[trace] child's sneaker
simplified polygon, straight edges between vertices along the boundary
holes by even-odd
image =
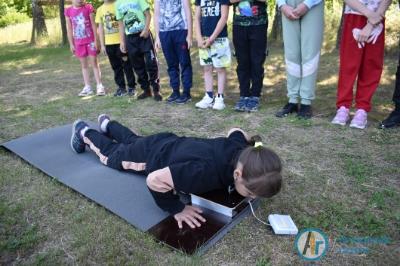
[[[152,97],[152,92],[148,89],[144,90],[137,98],[138,100],[142,100],[148,98],[148,97]]]
[[[186,104],[186,103],[191,101],[191,97],[190,94],[184,93],[174,102],[177,104]]]
[[[362,109],[358,109],[355,114],[350,124],[350,127],[354,128],[363,129],[366,127],[367,123],[367,113],[366,111]]]
[[[180,96],[179,90],[176,91],[174,90],[171,95],[167,98],[167,103],[172,103],[176,101]]]
[[[341,125],[342,126],[346,125],[346,124],[350,118],[349,113],[349,109],[343,106],[341,106],[337,111],[336,115],[332,121],[330,122],[333,124]]]
[[[244,112],[246,109],[247,102],[249,98],[250,97],[245,97],[241,96],[239,99],[239,100],[235,105],[234,109],[235,111]]]
[[[300,108],[296,117],[300,119],[310,119],[312,116],[312,109],[311,105],[300,104]]]
[[[213,107],[214,99],[210,97],[206,92],[205,95],[202,99],[202,100],[196,103],[195,105],[196,107],[201,109],[205,109]]]
[[[110,121],[110,117],[106,114],[100,114],[98,117],[98,122],[99,128],[101,133],[106,133],[107,131],[106,124],[108,123],[103,124],[103,122],[108,121],[108,122]]]
[[[254,112],[258,111],[259,105],[259,97],[249,97],[249,98],[246,104],[245,109],[246,111],[250,112]]]
[[[130,97],[134,97],[136,95],[136,91],[135,88],[128,88],[128,93],[126,94]]]
[[[284,107],[275,114],[275,116],[281,118],[286,117],[290,114],[296,112],[298,112],[298,104],[292,103],[287,103]]]
[[[157,91],[156,90],[153,94],[153,99],[156,101],[162,101],[163,98],[162,97],[161,93]]]
[[[72,127],[72,133],[70,143],[72,150],[76,152],[77,153],[83,153],[85,150],[85,144],[81,135],[81,130],[82,130],[86,127],[88,127],[88,124],[87,124],[83,121],[79,119],[75,121]]]
[[[93,92],[90,86],[85,86],[79,94],[80,97],[83,97],[88,96],[93,94]]]
[[[114,94],[115,97],[119,97],[124,96],[128,93],[127,92],[125,88],[118,88]]]
[[[220,95],[216,97],[215,98],[214,104],[212,108],[215,110],[223,110],[225,107],[224,100],[223,96],[220,96]]]
[[[99,96],[105,96],[106,92],[105,94],[105,89],[103,85],[102,84],[98,84],[97,87],[96,95]]]
[[[386,119],[381,122],[379,127],[382,129],[391,128],[395,127],[400,126],[400,110],[395,109],[395,110],[390,113],[390,114]]]

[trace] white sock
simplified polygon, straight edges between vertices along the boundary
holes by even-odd
[[[86,126],[86,127],[83,128],[80,132],[81,137],[84,138],[85,136],[86,131],[90,128]]]
[[[103,132],[107,132],[107,128],[108,124],[110,121],[109,119],[104,119],[100,126],[100,127]]]

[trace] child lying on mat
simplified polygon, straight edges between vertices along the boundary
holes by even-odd
[[[226,137],[222,137],[209,139],[189,137],[179,137],[172,133],[160,133],[144,137],[137,134],[115,121],[111,121],[109,116],[103,114],[98,117],[100,132],[89,128],[88,124],[80,120],[75,121],[72,132],[71,141],[71,148],[77,153],[83,153],[87,144],[99,157],[100,161],[113,169],[133,171],[137,173],[147,175],[146,183],[158,206],[162,209],[172,214],[181,229],[183,221],[192,228],[201,227],[201,222],[205,222],[201,209],[193,206],[183,204],[179,199],[177,192],[194,193],[204,193],[212,190],[227,188],[231,185],[235,186],[236,191],[243,196],[252,198],[261,197],[271,197],[279,192],[282,180],[281,171],[281,161],[276,153],[262,145],[260,136],[249,137],[244,131],[238,128],[231,129]]]

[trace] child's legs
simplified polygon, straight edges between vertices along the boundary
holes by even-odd
[[[101,80],[101,73],[97,58],[97,56],[89,56],[89,61],[92,66],[93,71],[96,82],[98,85],[102,83]]]
[[[120,124],[119,122],[115,121],[109,121],[109,122],[107,126],[107,135],[117,142],[120,143],[128,144],[133,143],[139,138],[138,134],[134,132],[128,128]]]
[[[173,35],[175,52],[177,54],[179,62],[181,74],[181,79],[183,87],[183,92],[190,94],[190,90],[192,86],[192,79],[193,77],[191,59],[190,54],[190,50],[188,49],[188,45],[186,41],[187,34],[187,30],[179,30],[175,32],[174,37]]]
[[[398,62],[396,75],[395,88],[393,96],[393,101],[396,105],[400,107],[400,48],[398,54],[399,54],[399,58]],[[400,42],[399,44],[399,49],[400,47]]]
[[[130,61],[138,77],[138,81],[141,86],[142,90],[148,90],[149,88],[148,76],[146,71],[144,57],[143,53],[140,52],[139,48],[141,40],[141,39],[138,34],[134,35],[127,35],[126,38],[126,43],[128,54]]]
[[[264,73],[264,64],[266,56],[267,34],[267,26],[265,23],[264,25],[254,26],[249,27],[250,34],[249,38],[250,44],[251,73],[252,84],[251,91],[251,95],[255,97],[260,97],[263,85]]]
[[[160,88],[159,83],[158,58],[157,60],[157,57],[156,52],[154,48],[153,38],[151,34],[150,34],[148,38],[144,39],[143,40],[142,52],[144,53],[144,57],[146,70],[148,74],[149,80],[154,92],[158,92]]]
[[[218,80],[218,94],[223,94],[224,92],[225,87],[226,83],[226,69],[224,68],[216,68]]]
[[[235,50],[237,62],[237,66],[236,70],[239,82],[240,96],[245,97],[250,97],[250,79],[252,66],[251,61],[251,55],[249,41],[248,37],[250,33],[249,27],[243,26],[233,25],[233,43]]]
[[[174,32],[170,31],[166,32],[160,32],[159,35],[162,48],[167,64],[168,68],[167,70],[170,80],[170,84],[171,88],[175,91],[178,91],[180,86],[179,71],[179,59],[177,54],[176,54],[174,45],[173,36]]]
[[[80,63],[81,63],[82,73],[84,81],[85,86],[90,86],[90,81],[89,68],[88,57],[79,57]]]
[[[364,54],[358,75],[356,97],[356,109],[362,109],[368,112],[371,110],[371,99],[379,84],[383,68],[384,54],[384,45],[385,39],[384,35],[385,31],[385,28],[383,28],[382,32],[379,36],[375,44],[369,43],[365,43]]]
[[[301,31],[301,46],[302,78],[300,86],[300,92],[301,104],[311,105],[311,101],[315,99],[315,91],[321,47],[323,38],[324,24],[324,5],[323,2],[314,7],[302,18],[300,23]]]
[[[136,84],[135,75],[133,71],[133,67],[127,54],[122,54],[120,50],[119,51],[122,61],[123,68],[127,81],[129,89],[130,88],[135,88],[136,86]]]
[[[289,102],[297,104],[298,103],[299,93],[301,81],[301,47],[300,24],[300,20],[290,20],[283,15],[282,16],[282,23],[283,33],[284,49],[287,77],[287,97],[289,98]]]
[[[203,67],[204,74],[204,78],[205,88],[206,92],[213,92],[213,69],[212,65],[207,65]]]
[[[125,82],[122,61],[121,57],[119,55],[119,48],[120,50],[119,44],[114,44],[116,45],[106,45],[106,50],[109,61],[114,73],[114,78],[115,82],[119,88],[125,88]]]
[[[346,14],[344,20],[340,45],[340,60],[338,84],[337,96],[337,100],[336,104],[337,108],[344,106],[349,109],[352,105],[353,99],[353,86],[358,74],[364,51],[364,48],[359,48],[356,41],[353,36],[352,32],[353,28],[357,28],[361,29],[367,24],[367,20],[364,16],[351,14]]]

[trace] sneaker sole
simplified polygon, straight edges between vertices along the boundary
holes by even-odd
[[[175,101],[176,104],[181,105],[191,102],[191,99],[188,100],[184,102],[177,102]]]
[[[347,122],[343,123],[339,122],[331,121],[331,124],[337,125],[344,126],[348,123]]]
[[[71,135],[70,142],[70,146],[73,151],[79,154],[74,148],[73,145],[73,139],[75,135],[75,130],[76,126],[79,122],[83,122],[83,120],[79,119],[77,120],[73,123]]]
[[[103,133],[106,133],[102,131],[101,128],[100,118],[103,116],[105,116],[109,117],[109,121],[110,119],[110,117],[106,114],[100,114],[98,117],[97,121],[98,121],[99,130]]]
[[[350,128],[365,129],[367,125],[366,123],[364,126],[359,126],[354,124],[350,124]]]
[[[195,105],[195,107],[201,109],[206,109],[214,107],[213,106],[211,103],[210,105],[206,107],[200,106]]]

